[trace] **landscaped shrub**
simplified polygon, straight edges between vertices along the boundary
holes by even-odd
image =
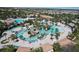
[[[0,49],[0,52],[16,52],[17,49],[12,45],[8,45],[4,48]]]
[[[9,41],[10,40],[6,39],[2,41],[1,40],[1,44],[5,44],[9,42]]]
[[[42,47],[38,47],[40,48],[31,49],[33,53],[34,52],[43,52],[43,51]]]
[[[60,47],[59,43],[54,43],[53,46],[53,50],[56,52],[60,52],[64,50]]]
[[[11,35],[12,40],[17,39],[17,36],[14,34]]]

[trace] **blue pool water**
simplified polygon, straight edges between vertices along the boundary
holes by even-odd
[[[35,35],[30,37],[24,36],[23,35],[24,33],[30,31],[28,30],[22,30],[17,33],[16,36],[23,40],[25,40],[29,42],[34,42],[41,38],[45,35],[51,34],[55,34],[55,33],[59,32],[59,31],[56,25],[52,25],[49,30],[45,30],[42,26],[42,29],[39,30],[39,33]]]
[[[19,18],[15,19],[15,21],[17,24],[24,23],[24,20],[20,19],[22,18]]]

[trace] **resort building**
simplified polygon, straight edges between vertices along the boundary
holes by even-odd
[[[53,17],[46,15],[40,15],[41,18],[46,19],[52,19]]]
[[[37,17],[33,14],[29,14],[31,15],[27,15],[27,19],[32,20],[33,20]]]
[[[14,19],[13,18],[9,18],[5,20],[4,21],[7,26],[12,24],[14,21]]]

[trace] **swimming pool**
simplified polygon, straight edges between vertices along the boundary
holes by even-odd
[[[18,19],[15,19],[15,21],[17,24],[24,23],[24,20],[20,18],[16,18]]]
[[[30,42],[30,43],[33,42],[38,41],[36,40],[43,38],[45,35],[52,34],[54,35],[58,32],[64,31],[60,28],[60,30],[58,26],[54,24],[55,25],[51,25],[49,29],[50,30],[46,30],[42,27],[39,31],[40,32],[35,35],[30,37],[26,36],[28,35],[23,35],[25,34],[30,30],[26,29],[23,29],[19,31],[16,35],[17,37],[23,40]]]

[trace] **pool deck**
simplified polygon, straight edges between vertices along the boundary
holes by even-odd
[[[50,35],[45,36],[40,40],[41,39],[37,39],[39,40],[32,43],[27,42],[29,41],[24,41],[24,40],[17,38],[20,40],[18,42],[10,41],[10,42],[6,44],[1,44],[0,42],[0,46],[8,45],[12,45],[10,44],[17,46],[23,47],[27,47],[31,48],[34,47],[32,48],[40,47],[42,45],[47,44],[51,44],[51,45],[59,40],[63,40],[63,39],[67,37],[65,36],[67,36],[70,31],[71,33],[71,28],[68,28],[70,27],[63,25],[65,24],[60,24],[60,26],[64,29],[64,33],[61,33],[59,39],[57,41],[55,37],[52,41],[50,38]],[[5,31],[8,35],[7,34],[6,38],[5,37],[5,36],[0,39],[1,42],[3,40],[7,38],[13,33],[10,31]],[[17,29],[15,30],[19,30],[21,29]]]

